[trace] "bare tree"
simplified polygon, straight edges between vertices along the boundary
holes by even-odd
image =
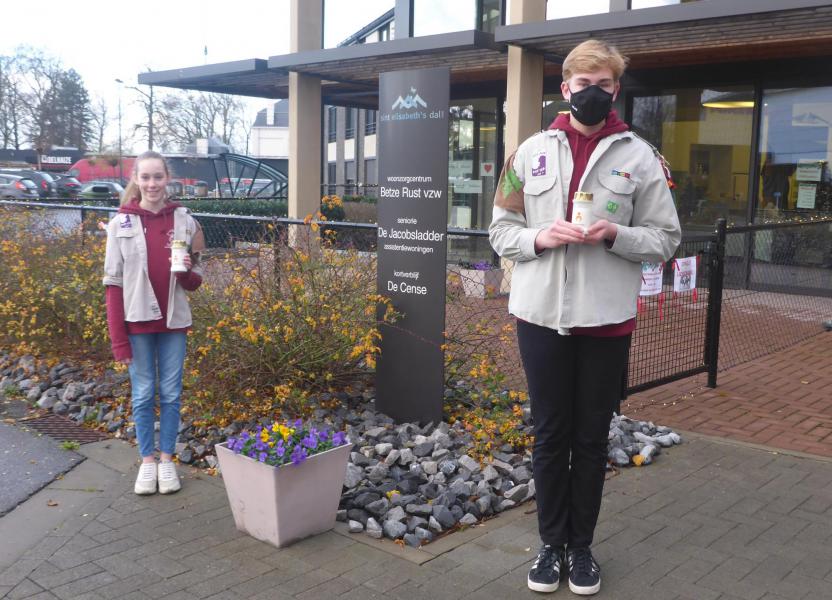
[[[110,121],[107,104],[103,98],[98,97],[92,103],[90,109],[90,122],[92,131],[91,136],[92,147],[99,153],[104,152],[104,133]]]
[[[173,92],[156,99],[158,123],[157,136],[161,145],[171,149],[181,149],[198,138],[218,138],[225,143],[231,145],[242,124],[244,105],[240,99],[232,96],[207,93]]]
[[[19,148],[22,143],[29,142],[36,148],[48,148],[54,145],[71,145],[83,149],[89,140],[90,130],[89,95],[79,74],[72,69],[65,69],[59,59],[46,54],[41,50],[26,46],[18,46],[12,56],[0,57],[0,131],[4,145]]]
[[[3,148],[10,148],[19,149],[24,139],[23,129],[26,123],[27,116],[23,94],[21,89],[23,77],[21,69],[21,61],[15,56],[0,56],[0,136]]]

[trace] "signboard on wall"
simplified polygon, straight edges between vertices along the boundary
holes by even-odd
[[[444,351],[447,233],[449,68],[437,68],[381,73],[380,78],[378,128],[379,157],[378,162],[378,292],[390,298],[395,309],[404,316],[393,325],[382,325],[381,353],[376,372],[376,408],[398,421],[438,422],[442,417],[444,389]]]

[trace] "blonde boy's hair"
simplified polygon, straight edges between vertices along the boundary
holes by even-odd
[[[601,40],[590,39],[583,42],[574,48],[567,56],[562,65],[562,73],[564,81],[571,78],[574,73],[592,73],[607,67],[611,69],[615,81],[619,80],[625,71],[628,61],[626,57],[622,56],[616,48]]]

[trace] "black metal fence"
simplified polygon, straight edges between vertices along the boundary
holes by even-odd
[[[822,322],[832,318],[832,219],[808,222],[770,224],[728,228],[721,221],[711,233],[685,235],[674,258],[698,257],[695,293],[673,293],[673,259],[664,266],[661,293],[641,299],[637,327],[634,334],[625,389],[632,393],[707,371],[709,384],[715,385],[718,371],[787,347],[822,332]],[[507,295],[511,285],[512,265],[493,254],[485,230],[448,229],[448,297],[445,326],[450,334],[472,328],[473,323],[487,323],[492,330],[515,326],[507,310]],[[296,219],[195,213],[205,232],[209,259],[257,247],[264,240],[279,240],[289,226],[304,223]],[[79,242],[103,233],[89,221],[107,221],[116,207],[88,205],[0,202],[9,207],[43,211],[42,223],[79,237]],[[342,248],[353,248],[366,253],[367,268],[375,269],[376,224],[328,222],[319,225]],[[500,366],[507,386],[525,390],[525,381],[515,341],[500,345]]]
[[[640,297],[638,312],[638,326],[632,338],[627,376],[624,386],[624,396],[707,371],[709,385],[716,386],[719,351],[725,221],[721,219],[712,235],[686,235],[673,257],[663,267],[661,293]],[[696,257],[696,274],[695,291],[679,293],[674,291],[674,260]]]

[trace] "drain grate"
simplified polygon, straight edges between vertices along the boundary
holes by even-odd
[[[75,441],[81,444],[96,442],[110,437],[101,432],[80,426],[69,419],[55,414],[46,414],[48,415],[39,416],[21,420],[20,423],[52,438],[61,441]]]

